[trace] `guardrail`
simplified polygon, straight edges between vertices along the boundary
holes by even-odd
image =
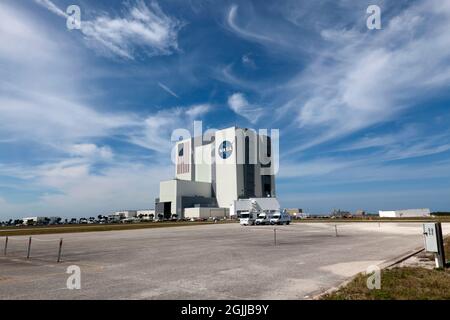
[[[45,242],[54,242],[59,241],[58,249],[57,253],[57,257],[56,261],[57,263],[61,262],[62,252],[63,242],[63,238],[55,239],[45,239],[33,238],[31,235],[28,239],[27,244],[27,251],[26,258],[29,259],[31,258],[32,241]],[[7,236],[5,237],[4,252],[4,256],[7,256],[8,252],[8,245],[10,241],[18,241],[18,242],[26,240],[27,239],[18,239]]]

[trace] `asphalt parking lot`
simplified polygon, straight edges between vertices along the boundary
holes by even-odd
[[[393,259],[423,245],[422,223],[337,223],[338,237],[333,223],[302,223],[276,227],[276,245],[274,241],[274,226],[242,227],[238,224],[225,224],[119,231],[33,236],[31,258],[26,260],[28,237],[11,237],[8,246],[8,255],[3,257],[4,237],[0,239],[0,299],[306,299],[336,285],[372,265],[376,265]],[[79,265],[81,272],[81,289],[69,290],[65,284],[70,275],[65,272],[70,265]],[[62,263],[56,263],[59,237],[64,237]],[[450,233],[450,224],[443,224],[444,233]]]

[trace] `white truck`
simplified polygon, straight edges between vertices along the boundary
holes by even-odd
[[[271,217],[270,222],[271,225],[277,224],[278,225],[284,224],[289,225],[291,221],[291,217],[287,212],[283,211],[284,212],[277,212]]]
[[[257,214],[253,212],[245,211],[243,211],[240,215],[240,225],[246,226],[249,225],[254,225],[257,217]]]
[[[234,202],[229,211],[240,217],[240,225],[266,225],[270,224],[271,219],[275,213],[280,213],[280,206],[278,200],[275,198],[268,197],[266,198],[258,198],[240,199]]]
[[[270,213],[262,212],[257,215],[257,218],[255,222],[256,225],[261,225],[270,224],[270,219],[271,221],[272,215]]]

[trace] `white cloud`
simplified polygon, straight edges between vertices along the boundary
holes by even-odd
[[[179,96],[171,89],[167,86],[160,82],[158,82],[158,86],[162,88],[165,91],[171,95],[179,99]]]
[[[239,35],[245,38],[246,38],[259,41],[270,42],[274,42],[274,40],[266,35],[251,31],[246,29],[239,26],[238,25],[236,19],[237,21],[238,6],[236,5],[232,5],[229,10],[228,13],[227,18],[227,22],[230,28]]]
[[[35,22],[31,16],[19,10],[12,6],[2,2],[0,5],[0,32],[2,39],[0,42],[0,58],[6,62],[2,67],[2,81],[8,80],[9,73],[20,75],[24,72],[20,69],[15,68],[15,74],[8,68],[12,64],[14,68],[16,63],[24,64],[25,63],[29,64],[29,70],[33,70],[32,65],[33,61],[38,66],[42,63],[52,63],[59,66],[60,59],[54,54],[57,49],[52,40],[42,35],[48,34],[48,30]],[[28,49],[33,47],[33,51]]]
[[[170,149],[173,143],[171,139],[172,132],[176,129],[183,129],[190,130],[194,120],[201,120],[202,117],[211,110],[211,106],[208,104],[201,104],[188,107],[178,107],[159,111],[153,115],[149,116],[145,119],[145,123],[142,129],[134,134],[131,135],[130,140],[133,143],[145,148],[153,150],[159,153],[167,153]]]
[[[99,159],[108,160],[112,159],[113,155],[113,153],[110,147],[106,146],[98,147],[97,145],[88,143],[83,143],[85,144],[75,144],[70,146],[68,150],[70,153],[76,156]]]
[[[280,118],[289,119],[295,117],[304,134],[308,139],[289,152],[294,153],[326,141],[339,138],[364,128],[391,120],[410,107],[416,106],[429,95],[447,89],[448,85],[450,50],[450,35],[447,31],[450,27],[450,7],[441,5],[440,1],[420,1],[385,22],[382,30],[377,31],[353,29],[323,30],[321,35],[326,47],[319,49],[318,53],[305,70],[289,82],[279,94],[284,102],[278,112]]]
[[[0,128],[1,139],[24,140],[33,141],[40,144],[68,144],[75,139],[109,135],[113,131],[119,130],[138,123],[133,115],[97,111],[79,99],[86,91],[82,84],[79,66],[86,63],[77,57],[77,48],[60,42],[62,36],[57,32],[51,32],[39,21],[25,12],[4,3],[0,3],[0,31],[2,38],[0,45],[0,61],[2,65],[2,77],[0,81],[0,117],[2,121]]]
[[[158,196],[158,182],[165,179],[170,178],[173,172],[171,166],[145,165],[127,163],[125,164],[107,168],[101,175],[80,175],[69,180],[69,183],[61,187],[59,194],[49,194],[42,197],[39,203],[35,204],[37,208],[41,207],[53,213],[57,213],[63,215],[96,215],[122,209],[133,209],[154,208],[154,198]]]
[[[81,30],[89,46],[93,48],[98,52],[110,56],[116,56],[126,59],[133,59],[138,55],[138,51],[141,50],[150,56],[159,55],[168,55],[177,50],[178,50],[178,32],[184,24],[176,18],[170,17],[163,12],[157,3],[153,0],[148,6],[143,0],[137,0],[132,4],[128,5],[126,13],[121,17],[113,17],[105,13],[101,13],[91,20],[86,20],[82,17],[81,26]],[[65,13],[49,0],[34,0],[59,16],[65,17]]]
[[[9,192],[2,196],[1,218],[17,215],[39,214],[80,215],[102,213],[119,208],[153,207],[159,180],[172,178],[172,163],[167,152],[167,163],[161,164],[157,162],[142,165],[142,159],[150,154],[131,160],[128,154],[115,153],[102,139],[118,139],[158,150],[161,145],[170,147],[170,127],[181,125],[190,128],[189,121],[209,110],[209,105],[201,105],[188,108],[175,108],[174,112],[164,111],[148,117],[131,112],[117,113],[105,107],[100,111],[89,102],[88,89],[92,89],[92,83],[86,84],[79,67],[88,68],[92,67],[78,53],[78,48],[69,41],[62,41],[66,35],[66,30],[49,30],[43,21],[11,4],[0,2],[0,31],[2,38],[0,45],[0,63],[2,67],[2,76],[0,80],[0,135],[2,144],[9,144],[14,148],[19,145],[29,148],[31,153],[40,155],[30,161],[24,158],[17,163],[8,163],[0,158],[0,175],[15,178],[6,180],[4,187],[15,192],[29,191],[37,200],[24,198],[18,203],[11,201]],[[137,18],[146,20],[136,10],[133,14]]]
[[[342,183],[354,183],[358,182],[363,183],[368,183],[374,181],[396,181],[422,179],[422,180],[446,177],[450,177],[450,162],[435,162],[433,166],[425,167],[421,164],[412,164],[382,163],[376,159],[367,158],[349,160],[328,158],[316,159],[311,161],[288,164],[284,169],[280,166],[281,177],[288,179],[300,177],[309,178],[308,185],[330,185]]]
[[[21,217],[32,214],[58,215],[64,217],[96,216],[123,209],[141,209],[154,207],[154,200],[158,195],[158,182],[171,177],[173,170],[171,165],[144,165],[131,162],[119,163],[104,170],[99,174],[90,173],[90,165],[76,161],[65,161],[58,163],[49,164],[35,168],[27,176],[27,186],[39,190],[57,190],[57,192],[50,192],[42,194],[36,200],[17,203],[8,202],[7,200],[0,198],[0,220],[12,217]],[[26,167],[24,171],[30,171]]]
[[[225,27],[239,37],[248,41],[254,42],[277,54],[279,58],[291,55],[291,50],[308,50],[308,41],[304,32],[296,27],[293,27],[292,23],[272,14],[285,4],[283,3],[277,3],[275,4],[265,3],[264,7],[269,8],[268,11],[260,9],[260,6],[248,1],[243,1],[239,5],[234,4],[229,7],[225,17]],[[295,5],[299,5],[298,0]]]
[[[256,85],[255,81],[251,81],[240,78],[234,74],[233,70],[233,66],[234,65],[230,64],[228,66],[222,67],[217,68],[216,74],[214,74],[217,80],[221,81],[233,86],[234,87],[238,86],[238,87],[242,88],[256,92],[260,92],[261,88],[258,83]]]
[[[417,138],[422,136],[423,132],[416,126],[410,124],[394,133],[377,134],[377,135],[372,134],[366,135],[351,142],[346,144],[342,147],[335,149],[337,151],[351,151],[363,149],[374,148],[387,147],[404,142],[408,142],[413,143],[417,140]]]
[[[67,18],[67,14],[62,10],[55,5],[52,1],[48,0],[33,0],[37,3],[45,7],[52,12],[62,17]]]
[[[252,123],[256,123],[263,114],[263,109],[259,107],[253,105],[249,103],[244,94],[240,93],[235,93],[228,97],[228,104],[230,108],[237,114],[247,119]]]
[[[84,138],[106,136],[117,130],[126,128],[128,126],[134,126],[138,124],[131,115],[117,115],[97,112],[91,108],[55,97],[47,96],[43,97],[33,95],[33,93],[22,93],[13,98],[0,97],[0,114],[4,123],[0,128],[0,133],[5,136],[12,136],[16,139],[40,141],[46,143],[55,143],[58,141],[70,140],[78,138]]]
[[[296,162],[290,161],[281,163],[278,178],[290,178],[309,177],[313,177],[324,176],[334,172],[338,170],[342,170],[356,165],[356,164],[361,163],[361,160],[344,160],[332,158],[321,158],[308,161],[300,161]]]
[[[198,118],[198,117],[202,117],[204,114],[208,113],[211,109],[211,105],[207,104],[200,104],[198,105],[194,105],[185,110],[186,116],[187,114],[190,118],[194,120]]]
[[[241,59],[243,65],[247,66],[254,69],[256,68],[256,65],[254,61],[251,57],[251,54],[244,54]]]

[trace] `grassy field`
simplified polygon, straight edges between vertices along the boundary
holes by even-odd
[[[420,300],[450,300],[450,269],[442,270],[433,270],[416,267],[399,267],[387,270],[382,270],[381,277],[381,289],[377,290],[369,290],[366,284],[367,276],[363,274],[359,274],[358,276],[345,286],[334,292],[321,297],[322,300]],[[445,240],[446,257],[447,261],[450,259],[450,237]]]
[[[214,224],[214,222],[186,222],[149,222],[129,224],[121,224],[87,225],[83,224],[79,225],[67,225],[45,226],[38,226],[10,227],[0,228],[0,237],[7,236],[34,235],[45,234],[72,233],[83,232],[128,230],[139,229],[154,228],[173,227],[186,226],[203,225]],[[226,221],[221,221],[220,223],[229,223]]]

